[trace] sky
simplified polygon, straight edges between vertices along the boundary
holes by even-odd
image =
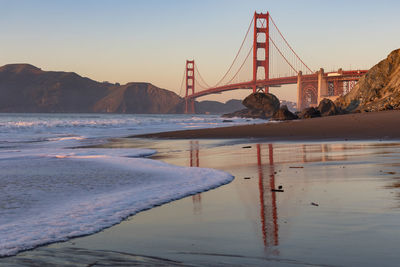
[[[122,84],[129,82],[149,82],[159,87],[179,93],[186,59],[194,59],[204,78],[212,85],[225,73],[232,61],[246,32],[254,12],[269,12],[289,43],[312,70],[317,70],[322,67],[327,71],[338,69],[368,69],[387,56],[391,51],[400,47],[400,1],[390,0],[371,1],[365,0],[330,1],[318,0],[262,0],[204,0],[200,1],[190,0],[46,0],[0,0],[0,66],[12,63],[29,63],[44,70],[71,71],[98,81],[118,82]],[[297,97],[295,86],[287,86],[271,90],[281,99],[295,101]],[[232,98],[241,99],[250,92],[241,90],[206,97],[202,99],[225,101]]]

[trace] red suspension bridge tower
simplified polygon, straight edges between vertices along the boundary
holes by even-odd
[[[186,86],[185,105],[185,113],[194,113],[195,111],[194,104],[196,99],[192,98],[188,98],[189,92],[189,90],[191,90],[193,95],[195,91],[195,74],[194,72],[195,64],[194,60],[187,60],[186,63]],[[189,112],[189,105],[191,110]]]
[[[256,13],[255,11],[254,16],[254,26],[253,49],[253,94],[261,87],[257,88],[257,76],[258,68],[260,67],[264,69],[264,73],[265,75],[264,79],[267,80],[269,79],[269,11],[265,14],[261,13]],[[265,88],[265,92],[268,93],[270,87],[266,86]]]

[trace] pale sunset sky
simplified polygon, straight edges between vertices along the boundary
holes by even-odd
[[[339,68],[348,69],[368,69],[385,57],[393,50],[400,47],[400,1],[393,0],[367,1],[277,0],[273,1],[243,0],[204,0],[200,1],[180,0],[107,0],[48,0],[0,0],[0,65],[15,63],[29,63],[45,70],[71,71],[98,81],[118,82],[122,84],[129,82],[149,82],[159,87],[179,93],[180,86],[186,59],[195,59],[205,79],[213,84],[225,73],[240,45],[254,12],[270,12],[274,20],[291,45],[305,62],[315,71],[322,67],[327,71]],[[272,90],[280,99],[296,101],[296,91],[292,86]],[[205,99],[224,101],[233,98],[241,98],[251,91],[234,91],[222,95],[210,96]]]

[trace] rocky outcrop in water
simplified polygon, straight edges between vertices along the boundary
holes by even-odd
[[[383,60],[373,67],[362,77],[360,79],[353,89],[346,95],[338,98],[335,102],[337,106],[349,112],[366,112],[396,109],[400,109],[400,48],[391,52],[386,59]]]
[[[265,116],[265,112],[264,112],[261,110],[252,110],[245,108],[247,109],[244,109],[230,113],[224,114],[223,113],[222,117],[229,118],[237,117],[244,118],[249,118],[258,119],[256,118],[263,119],[267,119],[269,118]]]
[[[274,113],[271,119],[275,121],[279,121],[292,120],[298,119],[298,116],[290,111],[286,105],[283,105]]]
[[[246,108],[235,112],[223,115],[223,117],[232,118],[232,117],[253,118],[267,119],[271,118],[274,113],[278,110],[280,106],[280,102],[278,98],[274,95],[269,93],[252,93],[243,100],[242,103]]]
[[[270,117],[278,110],[280,106],[280,102],[278,98],[274,95],[270,93],[252,93],[243,100],[242,104],[250,110],[259,111],[265,112],[264,113],[265,117]]]

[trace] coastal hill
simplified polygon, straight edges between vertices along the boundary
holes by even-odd
[[[387,58],[381,61],[370,69],[359,81],[349,93],[339,98],[334,103],[341,108],[349,112],[360,111],[367,111],[369,112],[396,109],[400,109],[400,48],[391,52],[387,57]]]
[[[165,114],[184,113],[184,99],[173,92],[159,88],[149,83],[135,82],[123,85],[104,82],[98,82],[81,76],[73,72],[49,71],[44,71],[30,64],[11,64],[0,67],[0,112],[14,112],[41,113],[45,112],[54,113],[91,113],[95,112],[108,113],[131,113],[154,114]],[[199,113],[222,113],[232,111],[238,108],[240,100],[223,103],[211,101],[196,102],[196,108]]]

